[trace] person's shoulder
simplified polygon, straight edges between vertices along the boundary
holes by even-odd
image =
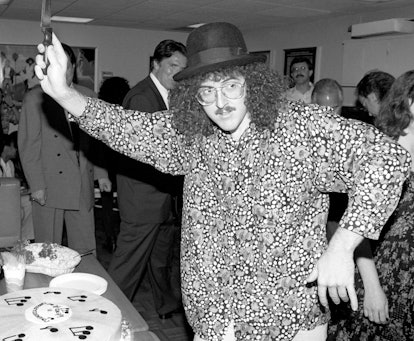
[[[142,91],[142,90],[147,88],[149,85],[153,84],[153,82],[150,77],[151,76],[148,76],[138,82],[135,86],[133,86],[129,92],[138,91]]]
[[[44,93],[40,85],[36,85],[27,91],[24,96],[23,101],[24,102],[28,101],[32,101],[36,99],[41,99]]]
[[[148,88],[152,81],[149,77],[147,77],[140,81],[134,86],[129,90],[125,98],[132,97],[136,95],[138,95],[145,92]]]
[[[149,105],[156,102],[157,94],[160,95],[155,85],[149,77],[147,77],[132,88],[126,95],[123,101],[123,107],[128,108],[130,107],[131,102],[135,102],[139,101],[144,107],[134,108],[138,110],[151,111],[154,110],[147,107]]]

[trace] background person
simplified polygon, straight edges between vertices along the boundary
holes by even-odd
[[[357,312],[346,311],[342,320],[335,320],[330,329],[330,337],[334,340],[397,340],[406,341],[414,339],[414,287],[413,283],[414,273],[414,166],[412,162],[410,176],[405,182],[402,195],[397,208],[383,230],[374,250],[374,259],[376,267],[374,274],[368,277],[361,272],[356,281],[358,297],[365,299]],[[394,81],[386,96],[382,99],[380,109],[375,119],[375,125],[407,150],[414,159],[414,69],[406,72]],[[362,259],[364,263],[370,260]]]
[[[25,177],[22,170],[17,145],[18,147],[17,138],[17,132],[15,131],[8,135],[2,135],[0,138],[0,177],[9,177],[18,179],[20,182],[20,197],[21,219],[21,236],[22,240],[33,240],[34,236],[32,216],[32,207]]]
[[[362,105],[368,112],[368,114],[374,117],[378,115],[381,103],[393,83],[395,79],[393,76],[385,72],[376,70],[369,72],[361,79],[357,85],[356,90],[356,94],[359,101]]]
[[[22,164],[31,192],[33,207],[32,213],[35,238],[36,242],[53,242],[61,244],[62,240],[64,224],[66,228],[68,246],[81,253],[96,249],[94,215],[94,178],[98,179],[101,190],[108,191],[111,185],[106,171],[93,165],[88,158],[88,154],[97,152],[90,150],[92,139],[86,134],[78,129],[76,125],[70,125],[67,119],[65,110],[38,86],[26,94],[23,101],[18,133],[18,145]],[[95,93],[77,85],[73,81],[76,60],[72,49],[67,45],[62,45],[68,58],[65,76],[66,84],[89,96],[96,97]]]
[[[118,161],[117,187],[118,193],[118,203],[121,221],[120,226],[120,232],[117,242],[118,247],[112,258],[108,271],[129,299],[132,300],[143,278],[147,274],[149,278],[153,294],[156,311],[162,319],[171,317],[173,312],[181,308],[179,266],[173,267],[173,252],[176,252],[175,258],[179,258],[179,247],[174,248],[174,244],[180,232],[177,222],[177,197],[181,192],[183,178],[164,174],[150,165],[142,163],[125,156],[121,156]],[[151,61],[151,70],[149,75],[130,90],[123,101],[123,106],[127,109],[145,111],[150,113],[168,109],[169,91],[175,87],[176,83],[172,76],[186,67],[186,49],[183,44],[172,40],[163,40],[156,46]]]
[[[313,73],[313,66],[309,59],[305,57],[294,57],[290,65],[290,75],[294,83],[293,87],[287,90],[286,95],[286,99],[293,101],[300,101],[308,104],[311,103],[311,96],[313,89],[313,85],[310,80]]]
[[[336,80],[328,78],[324,78],[315,83],[312,93],[311,98],[311,102],[319,105],[332,107],[336,114],[341,115],[341,111],[343,103],[343,90],[340,84]]]

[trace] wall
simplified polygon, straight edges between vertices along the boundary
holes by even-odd
[[[342,82],[342,57],[343,51],[342,42],[350,38],[349,27],[353,24],[391,18],[414,18],[414,4],[395,10],[379,11],[358,15],[338,17],[332,17],[322,21],[304,22],[298,25],[281,27],[276,29],[244,32],[247,45],[250,51],[271,50],[271,66],[282,73],[284,60],[284,49],[318,46],[318,60],[315,74],[316,80],[326,77],[330,77]],[[171,38],[185,43],[188,33],[153,31],[67,24],[61,24],[55,23],[54,28],[60,38],[69,45],[98,48],[97,65],[98,77],[102,71],[111,71],[115,75],[126,77],[132,86],[148,73],[148,59],[157,43],[162,39]],[[27,44],[37,44],[42,38],[38,22],[29,22],[0,20],[0,43]],[[353,100],[353,88],[345,88],[346,98],[349,106]]]
[[[173,39],[185,43],[187,37],[187,33],[160,31],[152,31],[107,27],[54,23],[53,28],[60,40],[70,45],[80,47],[97,47],[97,52],[96,69],[98,78],[96,84],[100,84],[102,71],[111,71],[114,75],[123,77],[129,80],[131,87],[148,74],[149,70],[149,58],[152,54],[156,45],[163,39]],[[13,44],[36,45],[42,41],[43,37],[40,28],[39,22],[16,21],[0,20],[0,44]]]
[[[267,50],[271,50],[273,67],[279,72],[283,74],[284,54],[284,49],[318,46],[319,60],[316,65],[315,80],[326,77],[333,78],[342,83],[342,63],[343,49],[342,42],[351,38],[348,29],[351,25],[359,23],[392,18],[414,18],[414,5],[410,5],[396,10],[378,11],[360,15],[337,17],[333,17],[322,21],[308,22],[304,22],[298,25],[269,30],[245,32],[246,42],[250,50],[254,51]],[[345,90],[345,105],[353,105],[354,101],[354,87],[348,87],[343,89]],[[412,56],[407,56],[407,58],[412,58]]]

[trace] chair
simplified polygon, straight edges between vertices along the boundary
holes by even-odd
[[[0,178],[0,247],[8,247],[13,246],[15,242],[21,238],[21,214],[20,191],[20,183],[18,179],[14,178]]]

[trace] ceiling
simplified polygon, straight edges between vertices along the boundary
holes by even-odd
[[[154,30],[186,30],[186,26],[191,24],[224,21],[230,22],[236,25],[243,31],[265,28],[273,28],[282,25],[290,25],[298,22],[318,20],[328,17],[338,16],[404,7],[413,4],[413,0],[51,0],[52,15],[95,18],[94,20],[86,25],[95,25]],[[40,20],[42,0],[0,0],[0,19],[38,21]]]

